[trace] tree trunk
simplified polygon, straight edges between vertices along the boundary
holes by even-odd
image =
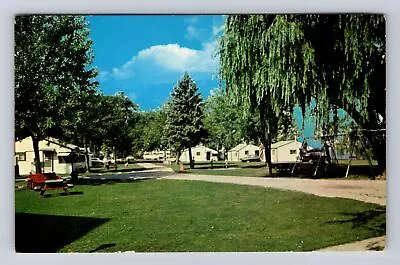
[[[386,169],[386,142],[383,142],[378,145],[375,150],[375,154],[377,161],[378,165],[376,174],[377,173],[378,175],[382,175]]]
[[[271,150],[271,136],[268,127],[266,108],[267,108],[266,104],[267,104],[265,97],[264,97],[260,105],[259,104],[260,119],[262,134],[261,138],[260,139],[262,143],[264,146],[265,157],[266,161],[265,160],[267,167],[268,165],[269,174],[272,175],[272,171]]]
[[[114,170],[117,170],[117,159],[116,154],[116,150],[114,147]]]
[[[177,151],[176,164],[177,165],[179,165],[179,160],[181,153],[180,151]]]
[[[329,149],[329,145],[327,143],[325,139],[324,143],[324,147],[326,155],[326,159],[327,159],[329,165],[331,165],[331,158],[332,160]]]
[[[378,165],[376,172],[373,172],[378,175],[383,174],[386,169],[386,132],[372,131],[363,131],[362,135],[368,140],[371,146],[374,158],[377,161]],[[360,129],[369,130],[378,129],[384,130],[386,126],[385,127],[385,122],[379,125],[375,119],[370,119],[367,121],[364,120],[362,116],[356,109],[350,109],[346,111],[348,111],[353,119]],[[386,117],[385,108],[378,104],[382,109],[378,112],[382,117]],[[361,139],[361,141],[365,141],[365,139]]]
[[[78,171],[77,173],[75,169],[74,171],[74,162],[75,156],[74,151],[71,151],[70,155],[69,155],[71,158],[71,174],[69,175],[73,176],[77,175]]]
[[[34,156],[35,169],[36,173],[42,173],[42,169],[40,161],[39,146],[39,141],[38,137],[32,136],[31,135],[33,145],[34,153],[35,158]]]
[[[189,155],[190,169],[194,169],[194,164],[193,160],[191,147],[188,148]]]
[[[90,166],[89,159],[88,148],[86,140],[84,140],[85,160],[86,168],[86,172],[90,172]]]
[[[363,134],[366,139],[368,139],[369,144],[371,145],[374,159],[376,159],[378,166],[373,170],[375,175],[374,177],[379,176],[377,175],[382,175],[386,169],[386,136],[384,135],[380,135],[379,136],[377,132],[369,132],[367,131],[363,133]]]

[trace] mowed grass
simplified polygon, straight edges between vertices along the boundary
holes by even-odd
[[[16,226],[16,252],[109,252],[126,251],[147,252],[181,252],[292,251],[308,251],[377,236],[385,235],[386,209],[381,206],[345,199],[324,198],[297,192],[293,192],[249,186],[191,181],[167,180],[150,180],[127,183],[113,183],[97,185],[84,185],[75,187],[75,194],[68,196],[61,196],[55,191],[50,192],[51,196],[40,199],[37,192],[28,190],[16,191],[15,196]]]
[[[316,165],[309,163],[296,164],[294,173],[291,172],[295,164],[288,164],[282,169],[273,168],[273,175],[270,175],[268,169],[265,164],[265,162],[229,162],[226,166],[225,162],[220,161],[214,162],[211,166],[211,162],[195,162],[195,169],[190,169],[189,164],[184,162],[184,171],[180,172],[180,166],[175,164],[167,165],[176,172],[183,173],[206,175],[235,176],[258,177],[288,177],[311,178],[333,178],[340,179],[345,177],[348,163],[348,160],[339,160],[338,163],[334,162],[325,172],[319,171],[318,176],[314,176]],[[356,180],[361,179],[371,179],[374,175],[367,160],[352,160],[350,169],[347,178]],[[376,161],[373,161],[373,164],[376,168]]]
[[[190,173],[204,175],[210,175],[233,176],[238,176],[261,177],[266,177],[270,176],[269,172],[265,165],[265,162],[252,162],[248,163],[238,162],[229,162],[226,168],[225,162],[217,161],[219,162],[214,162],[212,166],[209,162],[195,162],[195,169],[190,169],[188,162],[184,164],[184,173]],[[175,164],[168,165],[176,172],[180,172],[180,166]]]

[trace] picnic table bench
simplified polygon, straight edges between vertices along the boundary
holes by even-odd
[[[68,183],[63,179],[59,176],[58,176],[54,173],[37,173],[35,174],[31,174],[26,178],[27,182],[27,187],[33,190],[39,190],[40,192],[40,196],[43,196],[46,191],[49,190],[64,190],[68,195],[69,193],[68,187],[72,189],[73,185]]]

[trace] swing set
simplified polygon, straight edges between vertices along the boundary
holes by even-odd
[[[357,132],[361,131],[365,131],[365,129],[360,129],[355,131],[352,135],[348,134],[338,134],[324,135],[314,138],[304,138],[300,151],[300,155],[298,160],[294,164],[290,174],[294,174],[297,168],[306,164],[314,166],[312,176],[315,177],[324,173],[333,165],[339,166],[339,159],[336,153],[337,147],[335,143],[338,137],[347,137],[349,144],[346,145],[347,156],[340,159],[348,160],[346,171],[344,177],[348,178],[351,167],[353,161],[357,159],[356,152],[367,158],[371,176],[375,177],[375,173],[374,169],[373,160],[367,148],[373,146],[366,139],[365,137]],[[311,148],[307,145],[309,140],[322,140],[323,146],[319,148]],[[385,133],[385,128],[380,130],[366,130],[375,133]],[[360,146],[356,146],[358,142]]]

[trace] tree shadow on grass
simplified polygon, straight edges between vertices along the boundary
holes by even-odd
[[[140,183],[147,180],[153,180],[164,176],[154,177],[156,176],[146,177],[141,177],[137,176],[136,178],[132,179],[105,178],[103,179],[99,178],[83,179],[79,179],[75,184],[75,189],[79,189],[79,186],[92,185],[90,186],[109,185],[121,183]]]
[[[345,216],[349,216],[349,219],[337,220],[325,222],[330,224],[335,223],[341,224],[350,223],[352,226],[352,228],[365,228],[373,232],[378,236],[386,235],[386,208],[381,206],[375,208],[375,209],[351,213],[349,212],[339,213]]]
[[[95,228],[109,221],[111,218],[97,218],[87,217],[63,216],[22,213],[16,213],[15,220],[15,247],[17,252],[28,253],[53,253],[65,246],[73,242]]]
[[[116,246],[116,244],[114,243],[111,243],[107,244],[103,244],[98,247],[94,249],[89,251],[89,253],[91,253],[98,252],[98,251],[106,249],[112,247]]]
[[[149,170],[149,168],[123,168],[123,166],[120,167],[122,168],[114,169],[99,168],[91,169],[90,173],[116,173],[120,172],[123,173],[135,171],[135,172],[140,171]]]
[[[107,179],[81,179],[75,184],[75,188],[79,188],[79,185],[85,186],[83,185],[90,185],[95,186],[107,184],[126,183],[131,183],[140,182],[143,180],[127,179],[109,179],[105,178]]]

